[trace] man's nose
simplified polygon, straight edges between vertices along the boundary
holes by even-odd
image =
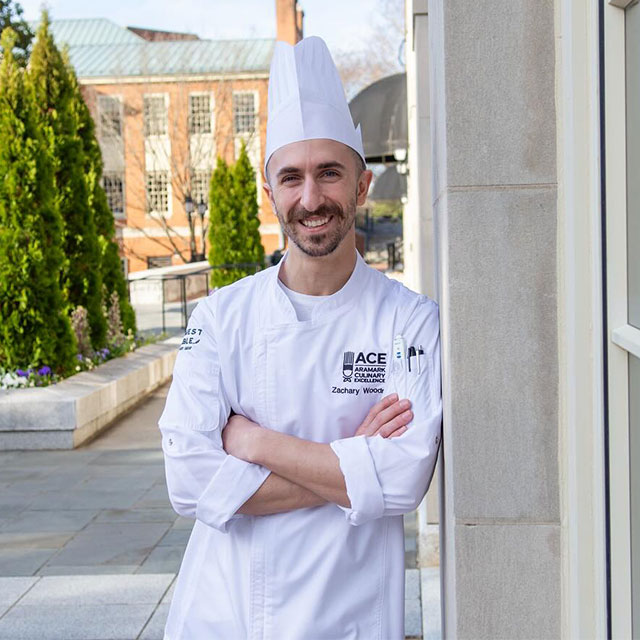
[[[308,211],[314,211],[324,203],[324,197],[320,188],[314,179],[308,179],[304,181],[300,202],[300,204]]]

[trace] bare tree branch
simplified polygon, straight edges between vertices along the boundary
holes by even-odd
[[[371,35],[360,49],[346,49],[338,50],[335,54],[336,63],[342,79],[348,99],[352,98],[362,89],[372,83],[386,76],[403,71],[404,66],[399,59],[405,35],[404,12],[404,0],[377,0],[377,7],[373,10],[376,16],[372,29]]]

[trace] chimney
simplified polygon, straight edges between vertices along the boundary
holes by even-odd
[[[276,34],[277,40],[285,41],[292,45],[294,45],[303,38],[303,11],[298,5],[297,0],[276,0]]]

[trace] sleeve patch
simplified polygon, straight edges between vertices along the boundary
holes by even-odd
[[[203,330],[202,328],[193,328],[191,327],[186,329],[185,333],[178,351],[185,351],[193,349],[200,341]]]

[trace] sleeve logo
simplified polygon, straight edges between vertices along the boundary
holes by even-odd
[[[200,342],[200,337],[203,330],[200,328],[187,328],[178,351],[190,350],[196,345]]]

